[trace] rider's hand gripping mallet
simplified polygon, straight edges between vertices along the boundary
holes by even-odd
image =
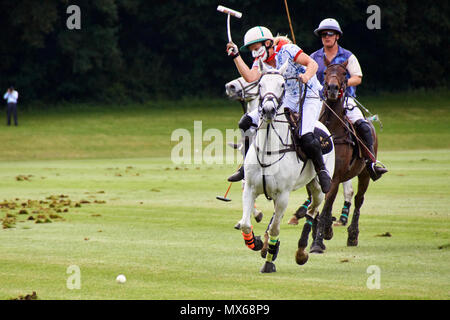
[[[237,18],[241,18],[242,17],[242,13],[228,8],[220,5],[217,7],[217,11],[227,14],[227,30],[228,40],[231,44],[232,42],[230,26],[230,16],[233,16]],[[228,55],[230,55],[232,50],[232,48],[230,48],[228,52]]]

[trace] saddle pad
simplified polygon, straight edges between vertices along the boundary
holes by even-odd
[[[330,153],[333,149],[333,144],[331,140],[331,139],[326,132],[321,129],[317,127],[315,127],[314,130],[314,134],[316,138],[320,141],[322,152],[322,154],[326,154]]]

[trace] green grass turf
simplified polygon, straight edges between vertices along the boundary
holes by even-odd
[[[450,253],[449,186],[450,156],[448,120],[449,116],[448,96],[441,94],[429,105],[424,104],[426,100],[419,94],[404,99],[395,95],[369,99],[371,112],[380,114],[384,127],[379,157],[391,171],[369,188],[360,218],[360,243],[358,247],[346,247],[346,229],[335,227],[335,239],[326,242],[328,249],[324,255],[311,255],[306,266],[295,265],[294,256],[301,228],[286,225],[288,218],[305,198],[304,189],[293,193],[281,230],[281,246],[275,274],[259,274],[264,259],[245,247],[240,232],[232,228],[241,217],[241,189],[236,183],[228,196],[234,200],[229,203],[217,201],[214,196],[223,195],[227,186],[225,178],[237,165],[175,165],[170,160],[170,134],[174,128],[192,129],[194,120],[203,120],[204,128],[232,128],[239,115],[239,106],[227,101],[187,101],[172,105],[167,103],[155,111],[138,106],[126,112],[117,108],[108,112],[104,107],[92,110],[81,108],[63,112],[53,109],[45,113],[33,111],[20,115],[20,127],[0,127],[3,145],[0,179],[1,200],[18,203],[17,209],[0,209],[0,217],[4,222],[7,213],[16,215],[13,228],[0,229],[0,300],[36,292],[40,299],[435,299],[450,299]],[[52,219],[52,224],[25,220],[38,208],[27,208],[28,214],[18,215],[21,204],[31,200],[45,200],[49,195],[68,195],[72,203],[68,212],[58,213],[65,219]],[[256,235],[264,232],[273,209],[271,203],[260,197],[256,204],[265,214],[263,222],[254,226]],[[69,265],[78,265],[81,271],[81,289],[69,290],[66,285]],[[373,264],[381,269],[381,290],[371,290],[365,285],[369,275],[366,271]],[[115,277],[123,272],[128,280],[123,286],[115,283]],[[340,193],[333,214],[338,215],[343,199]],[[421,135],[438,138],[429,145]],[[73,203],[87,200],[91,202],[74,208]],[[388,231],[393,237],[379,237]]]

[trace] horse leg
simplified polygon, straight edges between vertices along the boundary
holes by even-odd
[[[270,224],[268,232],[269,240],[268,250],[266,257],[266,261],[260,271],[262,273],[269,273],[276,272],[276,268],[274,263],[272,263],[276,260],[279,250],[280,242],[279,237],[281,221],[288,204],[289,192],[282,192],[275,200],[274,198],[275,212],[272,222]]]
[[[369,174],[367,170],[363,170],[358,176],[358,189],[357,193],[355,197],[355,206],[353,214],[351,223],[347,230],[348,232],[347,246],[358,246],[359,225],[359,221],[360,209],[364,201],[364,195],[367,190],[370,180]]]
[[[318,219],[317,229],[314,241],[309,252],[314,253],[323,253],[326,248],[323,242],[324,239],[331,240],[333,236],[332,223],[333,225],[331,212],[333,203],[337,194],[339,186],[339,182],[337,180],[332,182],[330,190],[326,195],[325,203],[321,213]]]
[[[308,198],[296,211],[293,216],[289,221],[288,224],[291,225],[298,225],[298,220],[304,218],[307,212],[308,208],[311,203],[311,193],[309,189],[307,187]]]
[[[262,242],[259,236],[255,237],[253,232],[253,228],[251,224],[250,216],[254,209],[255,200],[256,196],[252,188],[245,184],[243,195],[243,216],[239,223],[246,246],[251,249],[255,251],[261,250],[262,246]]]
[[[338,226],[344,226],[347,224],[351,205],[351,203],[354,192],[352,185],[352,182],[353,181],[349,180],[342,183],[343,187],[344,199],[344,203],[339,220],[335,225]]]
[[[320,186],[314,178],[307,186],[308,193],[311,194],[311,198],[312,202],[308,209],[306,216],[306,221],[303,227],[302,233],[298,243],[298,249],[295,257],[297,264],[301,265],[305,264],[308,260],[308,254],[305,250],[308,245],[308,238],[314,223],[315,218],[318,214],[318,208],[322,201],[323,201],[324,195],[321,191]]]

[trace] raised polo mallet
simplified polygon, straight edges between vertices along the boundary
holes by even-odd
[[[230,26],[230,17],[233,16],[237,18],[241,18],[242,17],[242,13],[220,5],[217,7],[217,11],[227,14],[227,28],[228,42],[232,42]],[[230,54],[232,49],[231,47],[228,52],[228,54]]]

